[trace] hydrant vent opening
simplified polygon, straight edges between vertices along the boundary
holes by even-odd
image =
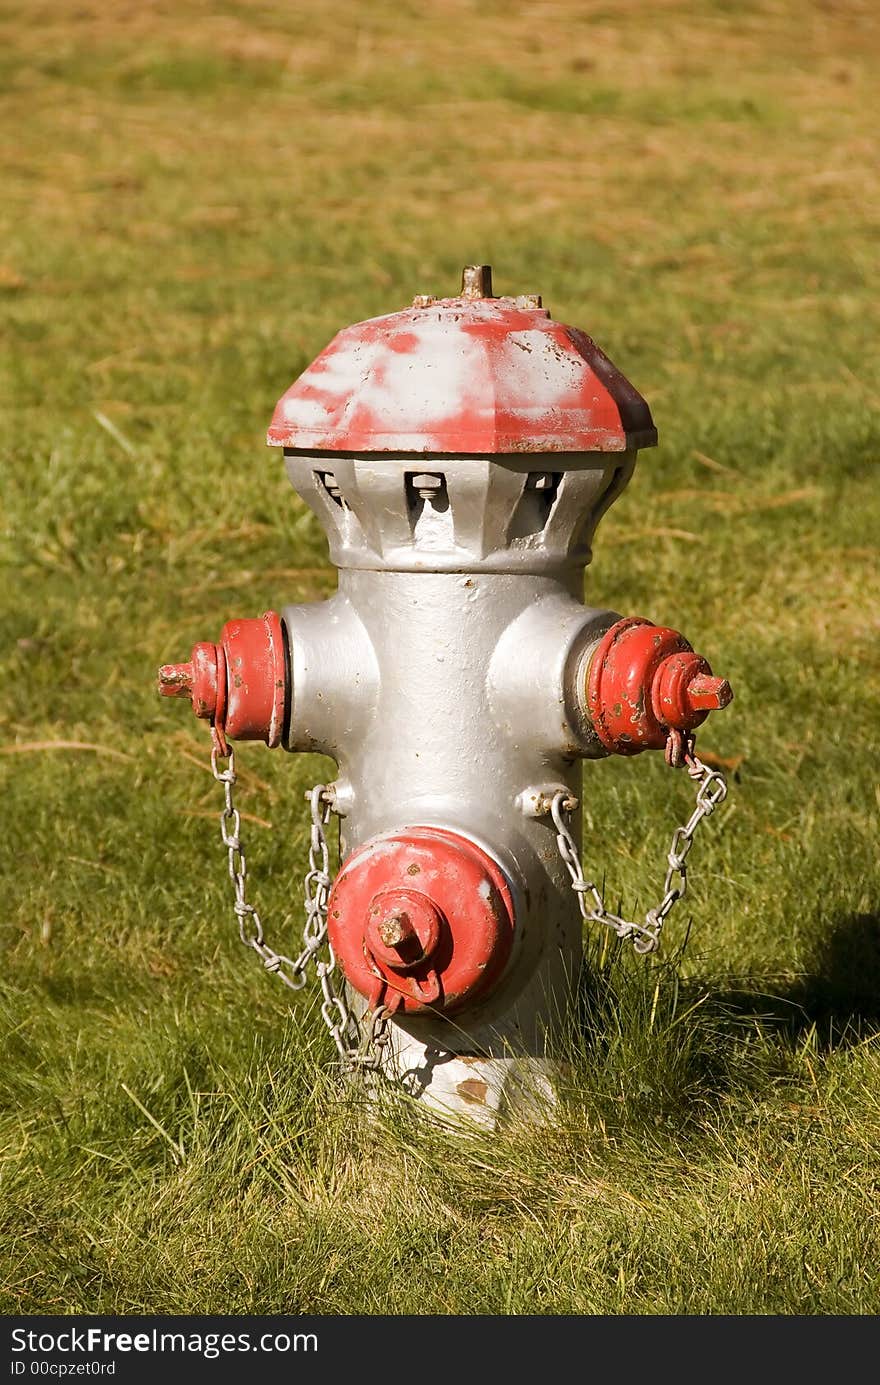
[[[405,502],[411,530],[418,542],[417,530],[427,515],[429,527],[431,515],[446,515],[450,508],[450,500],[445,473],[417,473],[407,472],[405,476]],[[450,523],[440,525],[441,530],[451,530],[451,515]]]
[[[348,508],[347,503],[336,480],[336,475],[332,472],[317,472],[316,475],[324,489],[333,501],[339,506],[344,509]]]
[[[512,516],[507,537],[511,541],[541,533],[545,529],[556,500],[563,477],[562,472],[547,472],[535,471],[526,476],[522,493]]]

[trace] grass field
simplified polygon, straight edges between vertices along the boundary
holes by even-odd
[[[2,1092],[0,1306],[5,1312],[656,1313],[872,1314],[880,1311],[880,889],[876,861],[878,702],[878,351],[873,289],[880,203],[876,101],[880,22],[871,0],[616,3],[266,2],[1,0],[3,548],[0,735]],[[341,325],[407,304],[415,292],[452,293],[463,262],[492,261],[498,292],[540,292],[556,317],[590,331],[650,401],[662,440],[600,529],[586,587],[591,601],[682,627],[735,683],[736,703],[708,727],[700,745],[735,766],[730,799],[693,851],[692,891],[664,961],[635,964],[589,938],[593,975],[569,1088],[555,1129],[462,1141],[393,1108],[371,1124],[337,1081],[313,994],[289,1001],[235,941],[203,733],[184,708],[155,698],[154,671],[235,616],[329,594],[335,583],[323,540],[262,443],[274,400]],[[687,786],[645,758],[590,766],[585,857],[629,910],[654,894],[670,829],[686,807]],[[275,939],[298,927],[306,835],[302,792],[329,763],[246,746],[239,756],[255,891]]]

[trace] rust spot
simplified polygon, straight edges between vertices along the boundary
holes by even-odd
[[[463,1100],[475,1104],[484,1103],[488,1092],[488,1087],[486,1083],[477,1079],[469,1078],[458,1084],[456,1090]]]
[[[419,865],[413,862],[407,869],[406,874],[410,876],[414,876],[420,873],[421,869]]]

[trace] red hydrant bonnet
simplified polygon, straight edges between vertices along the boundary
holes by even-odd
[[[466,270],[463,295],[453,298],[418,297],[411,307],[342,329],[278,401],[268,434],[268,444],[304,450],[468,454],[564,452],[619,452],[656,445],[657,437],[647,403],[588,335],[551,319],[538,295],[493,298],[488,266],[473,266]]]

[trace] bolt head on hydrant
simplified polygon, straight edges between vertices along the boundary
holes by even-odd
[[[446,921],[429,896],[421,892],[398,888],[379,891],[370,902],[365,923],[365,951],[370,950],[377,961],[397,971],[404,972],[425,963],[435,952],[443,929],[447,927]]]

